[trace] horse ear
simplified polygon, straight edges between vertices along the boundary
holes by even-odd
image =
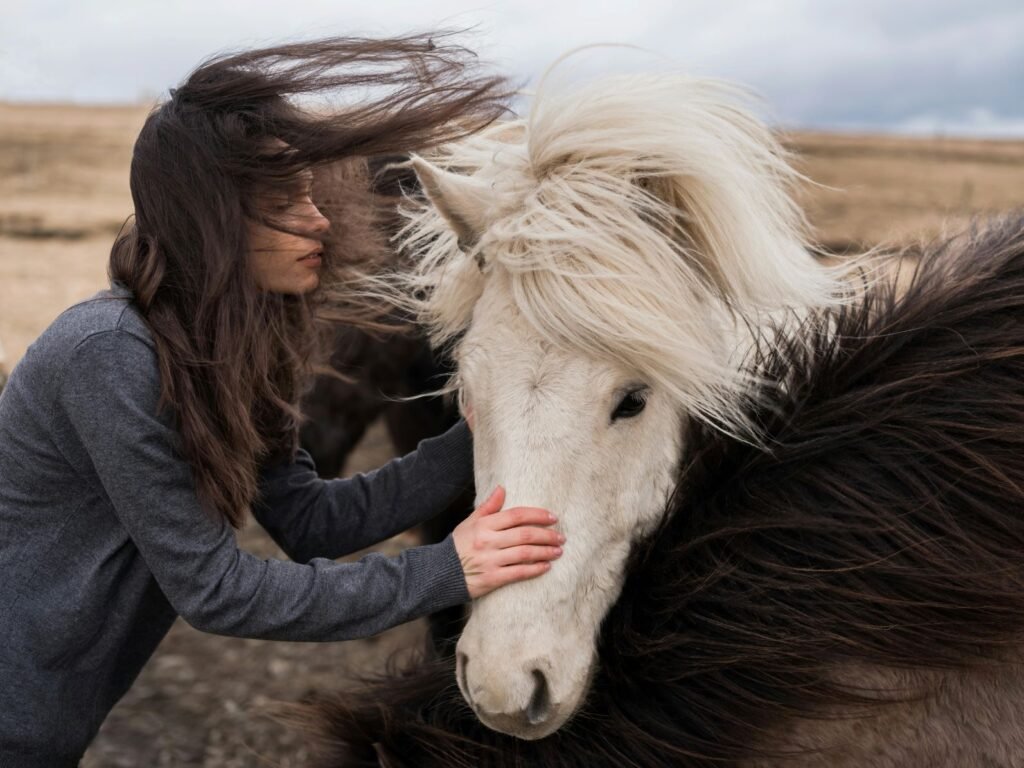
[[[488,224],[486,216],[492,194],[490,187],[468,177],[442,170],[418,157],[413,157],[412,165],[429,200],[450,225],[457,235],[460,248],[467,250],[476,244]]]

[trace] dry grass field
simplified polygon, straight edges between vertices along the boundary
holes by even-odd
[[[106,257],[112,239],[131,209],[127,175],[131,143],[146,114],[143,108],[91,108],[0,105],[0,336],[11,367],[31,342],[62,309],[104,287]],[[260,715],[264,704],[274,700],[293,700],[309,689],[338,687],[349,673],[378,669],[389,654],[417,641],[420,626],[400,628],[371,641],[318,645],[261,642],[203,635],[178,622],[132,690],[113,712],[86,757],[85,768],[113,766],[297,766],[308,752],[302,738]],[[799,193],[822,242],[836,249],[932,237],[961,227],[971,218],[1024,207],[1024,142],[995,142],[810,134],[796,134],[785,137],[802,172],[822,186],[807,184]],[[372,435],[350,470],[375,466],[386,458],[390,447],[378,431]],[[258,528],[250,527],[239,535],[243,546],[263,556],[281,556]]]
[[[797,157],[796,166],[816,184],[806,184],[800,191],[800,200],[824,244],[840,248],[845,244],[869,246],[931,238],[961,229],[973,218],[1024,207],[1024,141],[987,141],[936,138],[925,139],[885,136],[857,136],[819,133],[790,135],[785,143]]]

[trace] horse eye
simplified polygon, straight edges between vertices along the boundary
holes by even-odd
[[[621,419],[635,417],[644,410],[649,392],[646,387],[642,387],[630,391],[623,396],[613,412],[612,417],[612,422]]]

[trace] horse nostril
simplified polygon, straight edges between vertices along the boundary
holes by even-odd
[[[551,709],[550,695],[546,678],[540,670],[534,669],[531,673],[535,682],[535,689],[526,711],[527,719],[531,725],[537,725],[547,720]]]
[[[457,681],[464,695],[470,704],[472,703],[471,693],[466,681],[466,672],[468,665],[468,658],[465,653],[459,652],[456,655],[456,675]]]

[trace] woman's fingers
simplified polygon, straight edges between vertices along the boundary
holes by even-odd
[[[505,499],[504,487],[498,486],[485,501],[454,530],[453,535],[456,550],[463,568],[469,593],[474,600],[503,585],[536,577],[548,571],[553,560],[561,556],[565,536],[550,528],[558,520],[548,510],[534,507],[518,507],[502,510]]]
[[[501,531],[515,528],[521,526],[537,525],[546,526],[554,524],[558,520],[551,512],[545,509],[532,507],[513,507],[493,514],[487,525],[491,530]]]
[[[491,543],[493,548],[501,550],[526,545],[536,545],[559,546],[565,542],[565,536],[553,529],[530,526],[521,526],[492,533]]]
[[[479,566],[477,571],[467,578],[467,584],[471,597],[477,598],[507,584],[540,576],[550,570],[551,561],[561,557],[563,550],[559,546],[523,545],[499,549],[492,549],[479,555]],[[539,530],[543,535],[554,532]]]
[[[510,547],[499,551],[495,557],[495,564],[500,566],[502,570],[506,567],[521,564],[537,563],[556,559],[562,555],[562,549],[557,546],[545,546],[530,545]]]

